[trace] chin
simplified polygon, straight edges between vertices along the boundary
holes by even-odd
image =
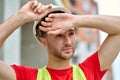
[[[63,53],[63,55],[61,57],[65,60],[71,59],[73,56],[73,52],[68,52],[70,53]]]

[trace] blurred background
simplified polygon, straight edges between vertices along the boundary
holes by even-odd
[[[39,68],[45,66],[47,63],[47,53],[43,46],[39,45],[33,36],[32,31],[33,22],[32,22],[24,25],[20,28],[15,31],[6,41],[3,46],[0,50],[0,60],[2,60],[6,62],[8,64],[17,64],[24,65],[32,67],[36,67]],[[37,0],[39,1],[46,5],[51,3],[56,5],[63,6],[71,10],[72,13],[76,15],[85,15],[89,14],[92,15],[96,14],[103,15],[107,15],[120,16],[120,8],[119,10],[120,4],[120,0]],[[95,29],[80,28],[78,34],[77,32],[78,39],[76,47],[75,55],[73,57],[71,61],[71,63],[76,64],[79,62],[82,62],[87,57],[93,53],[98,49],[100,45],[104,40],[107,35],[106,33],[99,31]],[[30,0],[11,0],[13,1],[7,0],[0,0],[0,23],[7,19],[11,16],[16,12],[18,11],[20,7]],[[112,65],[107,73],[102,80],[120,80],[120,61],[120,53],[117,58]],[[109,55],[108,56],[109,58]]]

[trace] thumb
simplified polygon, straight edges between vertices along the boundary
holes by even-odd
[[[40,19],[47,15],[51,10],[52,8],[52,6],[50,5],[46,6],[45,6],[44,10],[40,13],[39,18]]]

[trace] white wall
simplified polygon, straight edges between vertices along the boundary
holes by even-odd
[[[20,53],[21,47],[20,49],[21,44],[20,41],[21,43],[20,39],[21,41],[20,29],[17,29],[6,41],[3,48],[3,54],[4,52],[3,56],[3,60],[7,63],[10,64],[17,63],[15,64],[20,64]],[[18,12],[18,10],[20,6],[20,0],[11,0],[13,1],[8,0],[4,0],[4,20],[8,19],[9,17],[13,15],[17,10]]]
[[[3,14],[4,8],[4,4],[3,6],[4,1],[2,0],[0,0],[0,25],[3,21],[3,17],[4,13]],[[0,60],[3,60],[3,48],[0,48]]]

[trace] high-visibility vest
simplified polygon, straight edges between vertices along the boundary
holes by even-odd
[[[87,80],[83,72],[79,66],[73,66],[73,80]],[[50,75],[46,68],[46,67],[41,68],[43,69],[38,69],[37,80],[52,80]]]

